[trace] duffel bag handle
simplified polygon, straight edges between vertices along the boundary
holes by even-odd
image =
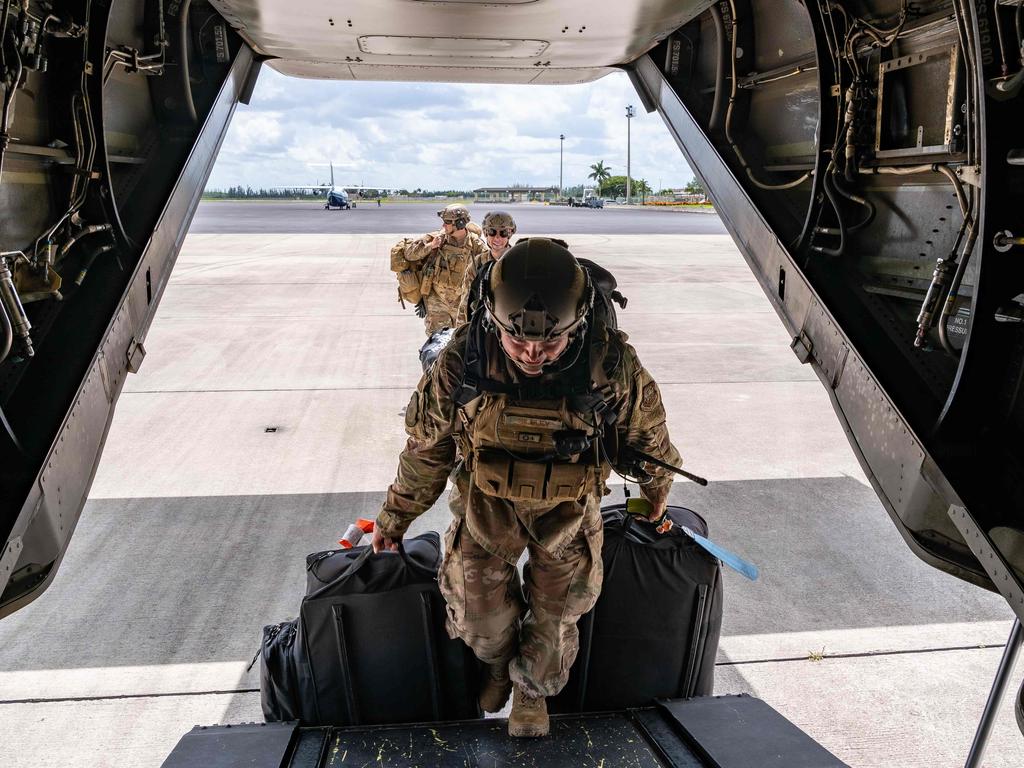
[[[356,574],[373,553],[373,549],[372,545],[366,545],[362,552],[358,555],[346,570],[332,581],[326,584],[318,592],[343,585]]]
[[[401,539],[398,543],[398,551],[406,566],[411,570],[417,572],[422,576],[436,580],[437,576],[437,572],[427,567],[422,565],[409,556],[404,547],[404,543]]]
[[[323,586],[307,597],[312,597],[329,590],[342,586],[360,570],[374,553],[372,545],[368,543],[345,571],[333,580],[325,583]],[[406,553],[403,543],[398,542],[398,553],[406,567],[430,579],[436,579],[437,575],[433,570],[418,563]],[[386,550],[380,554],[387,554]]]

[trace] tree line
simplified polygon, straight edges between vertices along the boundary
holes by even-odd
[[[602,160],[590,166],[591,172],[588,177],[596,182],[598,196],[611,198],[624,197],[626,193],[626,175],[612,175],[610,168]],[[641,198],[655,193],[645,179],[630,178],[631,194]],[[706,194],[700,181],[695,178],[684,187],[684,191],[688,194]],[[677,190],[667,189],[658,190],[658,195],[671,195]]]

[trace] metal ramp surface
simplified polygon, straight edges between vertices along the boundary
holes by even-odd
[[[510,739],[505,719],[492,718],[468,721],[404,725],[301,728],[293,723],[281,723],[199,727],[185,735],[165,762],[164,768],[321,768],[372,766],[379,768],[428,768],[452,766],[498,768],[559,768],[569,766],[656,768],[844,768],[844,764],[763,701],[744,695],[658,702],[654,707],[605,713],[554,716],[551,737],[540,739]]]

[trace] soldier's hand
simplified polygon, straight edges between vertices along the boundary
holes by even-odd
[[[382,551],[397,551],[401,537],[385,537],[379,528],[375,528],[373,536],[372,545],[374,553],[379,553]]]
[[[414,309],[416,316],[420,318],[425,318],[426,314],[425,301],[421,300],[415,305]]]
[[[652,522],[656,522],[665,514],[667,507],[667,499],[651,503],[652,509],[653,510],[648,517],[648,520]]]
[[[431,249],[438,249],[443,245],[444,241],[444,234],[435,234],[429,242],[428,244]]]

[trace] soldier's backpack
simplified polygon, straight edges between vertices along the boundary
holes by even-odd
[[[321,726],[406,723],[477,718],[481,715],[477,701],[480,665],[463,641],[450,639],[446,633],[444,604],[435,579],[441,560],[440,538],[435,531],[405,539],[401,554],[388,552],[374,554],[369,546],[315,553],[307,557],[307,588],[297,621],[265,627],[261,653],[261,700],[266,721],[300,720],[304,725]]]
[[[419,357],[423,372],[426,373],[431,367],[441,352],[447,345],[450,341],[454,333],[454,329],[446,327],[433,332],[427,340],[421,347],[419,351]]]
[[[406,302],[415,305],[423,298],[421,290],[421,272],[424,265],[423,261],[411,261],[406,258],[406,250],[415,241],[409,238],[403,238],[390,249],[390,270],[395,272],[398,282],[398,289],[399,301],[404,306]]]
[[[548,702],[551,713],[603,711],[650,705],[655,699],[679,698],[712,694],[714,666],[722,623],[723,601],[722,576],[720,562],[680,530],[683,525],[701,535],[708,535],[705,520],[687,508],[671,506],[667,509],[675,527],[660,535],[653,524],[626,514],[624,504],[603,508],[604,538],[602,553],[604,576],[602,591],[594,608],[579,620],[579,651],[565,688]]]

